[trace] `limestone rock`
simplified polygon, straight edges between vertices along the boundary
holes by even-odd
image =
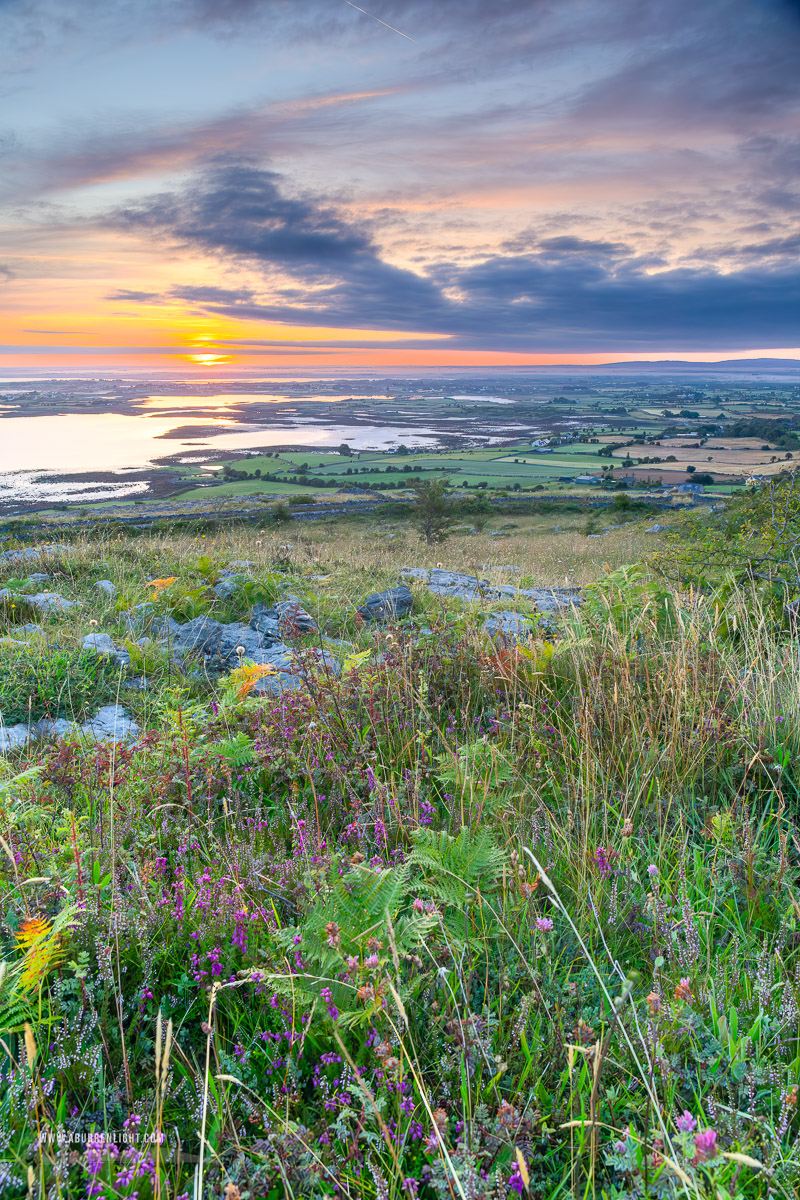
[[[413,596],[407,585],[402,584],[393,588],[387,589],[381,592],[372,594],[358,607],[357,612],[364,620],[383,624],[392,621],[400,619],[410,612],[413,602]]]
[[[488,616],[485,623],[485,629],[492,639],[507,645],[514,645],[528,638],[533,631],[533,625],[530,619],[524,615],[511,610],[504,610]]]
[[[113,640],[107,633],[99,632],[87,634],[82,640],[82,646],[84,650],[91,650],[103,656],[110,656],[116,654],[116,648]]]
[[[273,696],[281,696],[284,692],[299,691],[304,685],[302,679],[290,673],[282,672],[278,674],[263,676],[256,681],[251,691],[252,695]]]
[[[235,576],[229,576],[220,580],[212,589],[216,597],[223,600],[231,597],[236,594],[239,587],[239,583]]]
[[[260,632],[242,623],[234,623],[223,627],[221,636],[212,657],[218,660],[222,666],[236,667],[246,659],[251,659],[254,653],[261,649],[264,640]],[[242,649],[241,654],[237,653],[238,648]]]
[[[81,731],[98,741],[113,741],[117,743],[135,739],[141,732],[140,727],[128,714],[125,709],[118,705],[107,705],[100,708],[93,718],[81,725]]]
[[[317,624],[314,618],[306,611],[298,597],[290,596],[284,600],[276,603],[273,607],[278,619],[283,633],[291,632],[304,633],[314,632],[317,628]]]
[[[43,614],[49,614],[57,612],[65,612],[80,606],[80,602],[67,599],[56,592],[43,592],[24,597],[25,600]]]
[[[69,735],[74,728],[74,723],[64,718],[54,718],[44,717],[33,724],[30,731],[40,738],[62,740]]]
[[[20,749],[26,745],[29,739],[29,731],[27,725],[23,724],[18,724],[11,726],[0,725],[0,753],[7,753],[16,749]]]
[[[118,590],[112,581],[107,579],[102,579],[95,582],[93,589],[105,595],[108,599],[113,599],[117,596]]]
[[[68,553],[72,550],[71,546],[60,544],[45,544],[38,547],[27,547],[6,551],[0,554],[0,565],[14,565],[37,562],[46,557],[55,555]]]
[[[201,650],[207,654],[213,654],[219,645],[223,631],[223,624],[207,616],[200,616],[178,627],[174,637],[176,648],[180,648],[184,653],[194,650]]]

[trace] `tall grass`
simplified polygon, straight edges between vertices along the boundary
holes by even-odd
[[[121,630],[122,615],[90,590],[101,569],[116,581],[125,606],[145,598],[144,579],[176,575],[187,590],[209,572],[199,555],[252,558],[256,577],[280,569],[318,615],[325,635],[345,635],[341,677],[315,669],[311,637],[299,641],[305,688],[270,700],[184,673],[154,654],[139,714],[148,727],[137,747],[94,747],[80,739],[22,754],[0,783],[4,964],[0,993],[1,1192],[44,1196],[365,1197],[794,1196],[799,1183],[797,1098],[800,1081],[800,904],[796,893],[799,664],[791,629],[755,590],[727,590],[724,600],[662,587],[644,572],[615,574],[598,583],[552,642],[537,636],[521,646],[491,644],[483,629],[484,611],[448,606],[420,591],[411,625],[374,631],[353,621],[354,602],[402,561],[396,550],[368,549],[350,538],[293,540],[288,551],[260,536],[212,547],[168,537],[105,547],[105,567],[87,549],[65,557],[60,577],[85,608],[53,626],[68,644],[90,616]],[[436,551],[447,566],[464,565],[455,546]]]

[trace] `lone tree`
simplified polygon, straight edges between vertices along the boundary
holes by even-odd
[[[445,477],[427,480],[415,480],[412,485],[415,495],[413,518],[419,529],[422,538],[428,545],[442,542],[448,537],[454,520],[455,506],[448,496],[448,482]]]

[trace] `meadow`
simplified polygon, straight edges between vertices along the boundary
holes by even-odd
[[[408,519],[74,537],[26,562],[8,542],[1,575],[0,706],[4,722],[87,721],[102,704],[123,707],[136,733],[114,742],[72,725],[58,742],[31,740],[0,758],[0,1195],[154,1200],[360,1197],[480,1200],[498,1197],[794,1197],[800,1184],[800,905],[796,888],[800,672],[790,584],[726,568],[702,578],[696,565],[758,536],[734,507],[706,548],[701,516],[668,515],[663,533],[647,533],[654,520],[621,504],[618,511],[460,521],[444,543],[426,546]],[[367,594],[395,586],[404,567],[458,570],[488,581],[475,601],[438,596],[412,577],[410,612],[379,622],[357,611]],[[293,674],[279,674],[243,644],[223,661],[184,634],[217,621],[243,638],[275,621]],[[541,613],[532,598],[491,589],[581,586],[581,603]],[[119,659],[86,650],[90,635],[107,634]],[[75,607],[36,608],[43,587]]]

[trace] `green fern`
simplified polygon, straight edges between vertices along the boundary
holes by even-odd
[[[247,734],[240,732],[233,737],[218,742],[213,749],[235,770],[239,769],[252,763],[255,758],[253,750],[253,741]]]
[[[364,984],[378,984],[384,970],[389,969],[404,1000],[407,992],[393,965],[420,950],[438,921],[436,916],[418,914],[411,906],[408,865],[382,871],[363,866],[352,868],[339,877],[338,864],[333,862],[328,892],[320,894],[302,924],[282,930],[278,936],[289,954],[299,950],[305,970],[291,978],[292,989],[303,992],[309,1000],[320,998],[323,988],[328,989],[327,1000],[339,1011],[339,1023],[348,1026],[369,1021],[387,997],[378,985],[373,996],[358,998],[358,987]],[[381,965],[372,972],[364,972],[364,960],[371,953],[376,953]]]
[[[428,890],[438,900],[446,905],[463,907],[473,902],[477,892],[487,896],[495,890],[502,876],[505,859],[504,853],[494,842],[486,828],[474,832],[464,826],[456,836],[420,828],[413,833],[415,847],[409,862],[422,871]]]

